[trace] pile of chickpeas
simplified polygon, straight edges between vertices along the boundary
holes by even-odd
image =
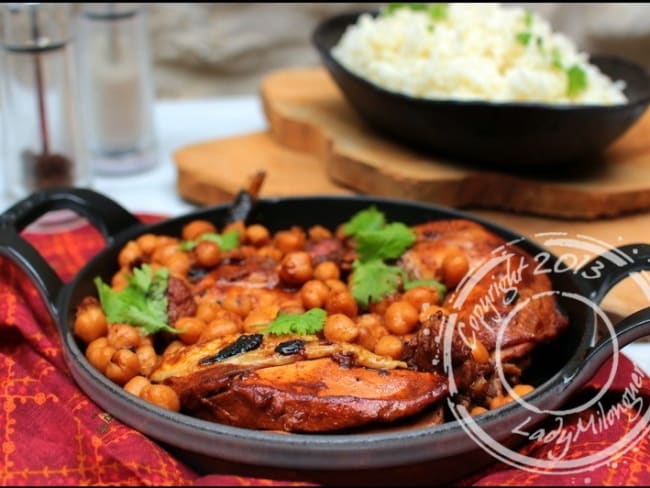
[[[125,244],[118,256],[118,271],[112,276],[111,287],[117,291],[126,286],[133,268],[147,262],[153,270],[165,266],[172,276],[181,279],[192,289],[196,307],[192,315],[179,318],[173,327],[183,332],[177,334],[159,333],[157,338],[142,334],[139,327],[128,324],[108,324],[98,300],[87,296],[78,309],[74,325],[74,334],[87,346],[85,353],[89,362],[107,377],[131,393],[164,408],[179,411],[181,407],[177,394],[169,386],[152,383],[148,378],[161,359],[187,345],[198,344],[233,334],[259,332],[281,313],[301,313],[313,308],[324,308],[327,314],[322,336],[329,341],[357,344],[378,355],[399,360],[406,343],[429,316],[439,310],[441,298],[434,286],[419,286],[402,293],[394,293],[362,310],[352,296],[348,283],[350,272],[332,261],[313,262],[305,244],[336,238],[345,239],[340,226],[334,233],[318,224],[306,230],[296,226],[272,234],[264,225],[238,222],[220,229],[221,233],[236,229],[240,236],[240,247],[223,252],[215,241],[201,240],[189,251],[182,250],[181,241],[195,240],[204,234],[219,232],[214,224],[205,220],[194,220],[184,226],[180,237],[145,234]],[[279,279],[275,287],[224,285],[218,282],[218,274],[213,273],[225,259],[234,257],[273,264],[271,278]],[[468,259],[460,252],[449,252],[442,264],[440,280],[450,289],[454,288],[468,271]],[[487,350],[477,347],[478,355],[487,361]],[[204,269],[199,279],[191,276],[191,270]]]

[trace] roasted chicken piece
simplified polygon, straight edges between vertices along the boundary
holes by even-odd
[[[204,343],[186,347],[163,359],[150,376],[153,382],[165,382],[178,392],[184,411],[202,418],[250,428],[308,432],[320,432],[360,426],[374,422],[388,422],[419,412],[447,394],[446,379],[437,374],[407,370],[405,363],[378,356],[357,345],[323,341],[314,336],[266,336],[251,334],[229,336]]]
[[[447,394],[446,380],[436,373],[422,373],[404,369],[381,370],[355,366],[349,367],[342,366],[329,357],[266,368],[241,370],[231,365],[219,366],[188,376],[173,378],[167,381],[178,393],[185,411],[200,418],[248,428],[301,432],[325,432],[361,426],[376,422],[390,422],[419,412]]]
[[[458,287],[447,294],[440,310],[427,316],[415,337],[409,342],[405,358],[411,364],[424,371],[442,371],[445,339],[448,326],[453,328],[450,338],[451,356],[455,377],[460,390],[468,389],[471,397],[476,400],[500,394],[502,390],[494,373],[494,355],[498,334],[502,332],[501,343],[501,356],[505,371],[513,381],[517,381],[531,350],[538,344],[556,338],[568,325],[567,316],[559,309],[548,275],[534,272],[539,263],[531,256],[516,246],[506,246],[505,241],[478,224],[471,221],[459,220],[435,221],[414,227],[417,235],[416,243],[400,258],[400,264],[413,279],[441,278],[442,265],[447,253],[461,251],[468,260],[470,271]],[[489,355],[482,354],[476,352],[484,349]],[[512,312],[519,305],[519,310]]]

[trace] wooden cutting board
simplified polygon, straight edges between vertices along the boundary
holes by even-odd
[[[607,151],[601,170],[587,176],[558,178],[516,176],[511,174],[465,168],[452,162],[416,152],[400,144],[392,142],[379,135],[365,124],[345,101],[337,87],[322,67],[305,69],[290,69],[273,72],[262,80],[261,95],[271,132],[276,141],[286,147],[317,156],[325,165],[328,175],[337,182],[366,193],[427,201],[459,207],[493,208],[569,218],[597,218],[650,208],[650,111]]]

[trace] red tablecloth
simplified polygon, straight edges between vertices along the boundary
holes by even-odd
[[[241,470],[229,470],[227,463],[220,467],[220,472],[208,474],[196,472],[158,444],[105,413],[76,386],[64,363],[58,333],[36,289],[21,271],[5,258],[0,259],[0,485],[114,484],[135,485],[236,485],[287,484],[287,478],[295,483],[319,481],[307,473],[293,472],[285,478],[243,477]],[[484,485],[614,484],[649,485],[650,446],[646,437],[625,454],[594,470],[575,474],[536,474],[499,463],[458,483]],[[104,246],[103,238],[94,228],[85,225],[71,231],[52,234],[25,234],[65,281],[69,280],[86,262]],[[615,424],[603,432],[584,432],[573,445],[572,455],[597,453],[613,439],[618,439],[629,427],[633,412],[627,409],[617,416]],[[610,390],[622,392],[629,383],[634,364],[622,356],[616,378]],[[534,441],[519,451],[529,456],[545,457],[554,445]],[[638,397],[645,407],[650,403],[650,381],[644,378]],[[586,388],[596,387],[603,382],[608,368],[606,364]],[[577,415],[564,425],[565,434],[576,429]],[[141,216],[145,222],[157,220],[157,216]],[[429,476],[421,482],[429,485],[437,477]],[[341,477],[354,482],[354,472]],[[579,415],[597,414],[594,410]]]

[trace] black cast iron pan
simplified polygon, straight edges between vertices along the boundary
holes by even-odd
[[[409,465],[437,470],[430,483],[439,482],[465,475],[491,460],[466,433],[458,421],[432,426],[414,424],[357,433],[312,435],[269,432],[227,426],[164,410],[129,394],[105,377],[89,364],[71,331],[76,307],[85,296],[96,293],[93,280],[96,275],[107,281],[113,274],[118,253],[126,242],[146,232],[180,236],[182,226],[194,219],[207,219],[219,224],[228,216],[229,205],[216,206],[150,225],[144,225],[136,217],[108,198],[92,190],[63,188],[40,191],[14,205],[0,217],[0,253],[14,261],[34,280],[58,326],[68,367],[82,390],[101,407],[125,423],[179,452],[205,469],[227,462],[273,469],[307,470],[311,473],[325,473],[330,481],[352,481],[341,474],[353,469],[357,480],[364,473],[373,473],[375,482],[391,480],[384,473],[413,473]],[[344,197],[319,196],[259,200],[249,221],[261,222],[273,231],[296,225],[305,226],[320,224],[332,229],[358,211],[374,204],[385,213],[388,220],[415,224],[437,219],[462,218],[476,221],[508,241],[522,239],[516,244],[533,255],[547,251],[512,231],[460,211],[422,203],[370,197]],[[545,350],[542,367],[535,368],[535,390],[525,398],[531,405],[551,411],[566,403],[612,354],[612,337],[597,342],[596,321],[592,310],[558,294],[558,299],[570,318],[568,331]],[[69,283],[64,284],[38,252],[19,235],[20,231],[45,212],[64,208],[71,209],[86,217],[106,237],[106,246]],[[638,244],[608,251],[574,272],[552,273],[551,278],[555,290],[580,296],[598,303],[613,286],[630,273],[650,268],[650,245]],[[512,429],[530,416],[530,412],[514,402],[475,418],[485,432],[506,444],[514,442]],[[650,333],[650,307],[627,317],[616,326],[616,338],[620,347]],[[559,258],[550,253],[547,265],[552,269]],[[540,421],[548,415],[542,411],[533,421]],[[408,483],[410,478],[401,477],[400,484]],[[594,269],[602,271],[593,279]]]

